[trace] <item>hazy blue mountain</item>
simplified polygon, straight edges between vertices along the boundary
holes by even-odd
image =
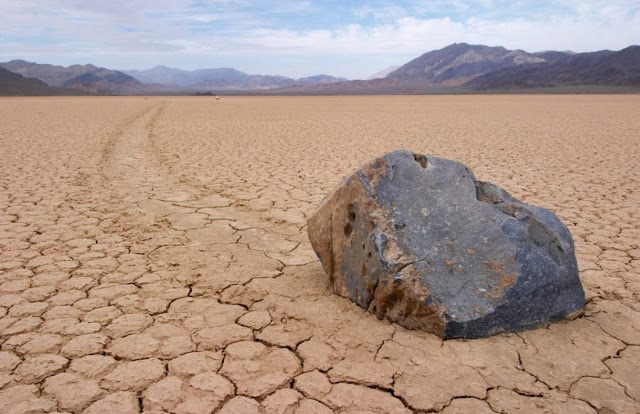
[[[278,88],[295,85],[313,85],[326,84],[346,81],[347,79],[334,77],[326,75],[319,75],[297,79],[282,76],[262,75],[250,75],[232,68],[216,68],[188,71],[161,66],[157,66],[151,69],[141,71],[129,70],[123,72],[147,84],[157,84],[196,88],[238,89],[242,90]]]

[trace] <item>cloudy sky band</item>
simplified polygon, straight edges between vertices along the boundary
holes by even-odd
[[[557,50],[590,51],[604,49],[618,50],[632,44],[640,44],[640,2],[627,0],[603,1],[508,1],[496,0],[330,1],[174,0],[115,0],[108,2],[91,2],[76,0],[25,0],[18,2],[0,1],[0,60],[23,59],[56,64],[90,63],[118,69],[145,69],[159,64],[186,69],[209,67],[232,67],[251,73],[309,76],[320,72],[352,78],[364,78],[388,65],[400,64],[425,52],[457,42],[497,45],[530,51]]]

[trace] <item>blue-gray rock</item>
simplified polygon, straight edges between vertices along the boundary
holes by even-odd
[[[409,329],[424,329],[445,338],[474,338],[540,327],[552,320],[575,316],[584,308],[585,295],[579,278],[572,237],[566,226],[550,210],[522,203],[494,184],[478,181],[470,169],[461,163],[433,156],[415,154],[407,150],[398,150],[370,161],[344,181],[326,198],[308,222],[309,239],[331,281],[335,293],[349,299],[381,318],[385,317]]]

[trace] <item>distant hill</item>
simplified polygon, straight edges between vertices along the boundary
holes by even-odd
[[[506,68],[480,76],[470,81],[466,86],[473,89],[486,90],[525,88],[541,88],[589,85],[594,86],[640,87],[640,46],[631,46],[618,52],[604,51],[566,55],[555,60],[536,65],[525,65],[515,68]]]
[[[341,82],[348,81],[348,79],[339,77],[335,77],[327,75],[322,74],[308,77],[305,77],[294,80],[294,84],[299,85],[317,85],[332,84]]]
[[[260,75],[250,75],[232,68],[216,68],[187,71],[161,66],[157,66],[151,69],[141,71],[135,70],[127,70],[123,72],[147,84],[167,85],[193,89],[209,88],[223,90],[229,89],[252,90],[279,88],[296,85],[320,85],[346,81],[347,79],[334,77],[326,75],[319,75],[297,79],[282,76]]]
[[[141,94],[146,93],[169,94],[217,93],[254,94],[411,94],[438,93],[537,92],[640,92],[640,46],[630,46],[620,51],[602,51],[586,53],[576,53],[564,51],[547,51],[532,53],[521,50],[511,50],[501,47],[457,43],[424,54],[397,68],[388,68],[374,75],[374,79],[353,81],[326,75],[319,75],[296,79],[283,76],[265,75],[250,75],[232,68],[214,68],[189,71],[161,66],[142,71],[117,71],[90,65],[56,66],[16,60],[0,64],[0,67],[28,78],[37,78],[52,87],[64,87],[95,94]],[[4,90],[14,90],[21,84],[26,91],[38,90],[45,94],[43,85],[33,83],[33,79],[6,78]],[[49,88],[47,94],[63,93]]]
[[[477,91],[525,90],[536,88],[550,91],[580,87],[596,87],[583,89],[600,91],[628,89],[632,91],[640,89],[640,46],[631,46],[618,52],[607,51],[580,53],[550,51],[531,53],[520,50],[509,50],[503,47],[495,47],[457,43],[438,50],[428,52],[398,68],[382,78],[368,80],[344,82],[330,85],[294,86],[280,90],[286,94],[371,94],[400,93],[409,94],[432,93],[467,93]]]
[[[14,60],[9,62],[0,63],[0,67],[29,78],[37,78],[51,86],[74,89],[99,94],[111,94],[130,93],[144,88],[143,84],[134,78],[121,72],[91,65],[74,65],[67,67],[29,62],[22,60]]]
[[[426,84],[430,83],[434,85],[455,86],[461,85],[473,77],[507,67],[514,67],[519,65],[544,62],[544,59],[520,50],[509,50],[502,47],[492,47],[481,45],[471,45],[463,43],[449,45],[442,49],[429,52],[407,63],[389,74],[387,78],[402,80],[420,80]]]
[[[0,96],[41,96],[64,95],[80,95],[85,93],[68,89],[53,87],[38,79],[32,78],[27,78],[21,75],[0,67]]]
[[[156,84],[180,86],[188,86],[208,81],[239,81],[243,80],[249,75],[231,68],[224,68],[202,69],[192,71],[188,71],[161,66],[157,66],[150,69],[141,71],[135,70],[123,70],[122,72],[127,74],[146,84]]]

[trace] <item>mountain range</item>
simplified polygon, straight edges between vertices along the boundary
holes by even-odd
[[[43,96],[66,95],[81,95],[85,93],[77,90],[54,87],[48,85],[44,82],[38,79],[32,78],[27,78],[19,74],[0,67],[0,96],[13,96],[17,95],[26,96]]]
[[[97,67],[93,65],[74,65],[67,67],[29,62],[22,60],[14,60],[10,62],[0,63],[0,67],[29,78],[36,78],[44,82],[49,86],[74,89],[96,94],[125,94],[143,90],[144,86],[141,82],[130,76],[118,71]]]
[[[539,90],[552,91],[640,91],[640,46],[630,46],[620,51],[601,51],[586,53],[550,51],[534,53],[497,47],[456,43],[441,49],[428,52],[398,67],[391,67],[377,73],[367,80],[349,81],[343,78],[321,75],[297,79],[281,76],[247,74],[232,68],[217,68],[188,71],[160,66],[144,71],[131,70],[120,71],[88,65],[75,65],[67,67],[33,63],[20,60],[0,63],[0,67],[28,78],[36,78],[50,86],[98,94],[143,94],[152,93],[167,94],[205,92],[229,93],[306,94],[373,94],[396,93],[469,93],[489,91],[518,91],[523,92]],[[0,95],[3,88],[21,91],[17,84],[26,82],[17,78],[0,83]]]
[[[311,87],[289,87],[282,93],[329,94],[429,93],[462,93],[492,91],[534,91],[538,89],[552,91],[640,91],[640,46],[630,46],[618,52],[604,51],[581,53],[551,51],[535,53],[488,46],[459,43],[426,53],[391,72],[383,78]]]

